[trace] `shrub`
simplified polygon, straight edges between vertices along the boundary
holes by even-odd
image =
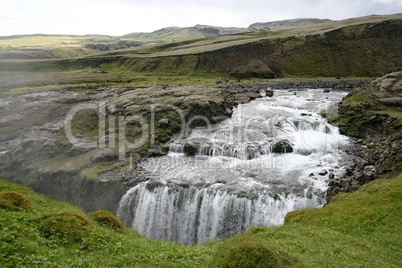
[[[107,227],[110,227],[117,230],[118,229],[124,229],[125,226],[123,224],[120,220],[111,213],[107,211],[101,210],[100,211],[92,212],[90,215],[91,218],[100,224]]]
[[[62,212],[64,213],[56,214],[52,213],[45,216],[39,220],[39,230],[45,237],[50,238],[53,236],[55,236],[60,239],[66,239],[66,242],[71,243],[80,241],[84,237],[88,236],[91,232],[91,228],[93,225],[85,216],[70,212]]]
[[[29,209],[32,207],[32,203],[22,195],[16,192],[4,192],[0,194],[0,208],[15,211],[22,209]]]

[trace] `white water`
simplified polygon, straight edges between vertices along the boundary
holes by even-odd
[[[186,140],[177,141],[171,145],[169,155],[162,157],[149,159],[141,163],[144,172],[142,175],[149,180],[130,189],[121,199],[117,215],[124,223],[139,231],[142,235],[153,238],[177,241],[184,244],[200,244],[216,238],[223,238],[246,230],[253,226],[260,225],[270,226],[282,224],[286,214],[295,209],[320,206],[324,204],[328,175],[320,176],[319,172],[324,169],[337,175],[343,171],[342,148],[348,145],[347,138],[340,135],[337,128],[330,125],[316,113],[326,108],[330,103],[339,101],[347,93],[343,92],[323,93],[321,89],[298,91],[296,95],[287,91],[275,91],[274,97],[256,100],[235,109],[232,118],[224,121],[210,128],[195,129]],[[272,153],[276,143],[283,141],[292,145],[293,153]],[[191,144],[199,148],[197,156],[186,156],[183,152],[184,144]]]

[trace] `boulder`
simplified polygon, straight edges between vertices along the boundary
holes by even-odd
[[[274,91],[270,90],[266,90],[265,93],[266,97],[273,97],[274,93]]]
[[[391,106],[395,106],[402,107],[402,97],[395,97],[393,98],[387,98],[379,99],[379,102],[383,104]]]
[[[286,140],[283,140],[276,143],[272,146],[272,152],[275,153],[289,153],[293,152],[293,148],[290,142]]]
[[[367,161],[363,160],[361,160],[357,165],[357,166],[359,169],[363,169],[367,163]]]
[[[365,166],[363,172],[364,175],[369,177],[374,176],[374,175],[376,171],[375,167],[371,165],[367,166]]]
[[[197,154],[199,147],[199,145],[193,144],[186,144],[184,147],[184,152],[186,155],[190,155],[191,156]]]
[[[324,169],[320,171],[319,174],[320,176],[324,176],[324,175],[328,174],[328,171]]]
[[[163,148],[150,148],[152,149],[148,149],[147,154],[148,157],[154,157],[163,156],[167,154],[167,151]]]

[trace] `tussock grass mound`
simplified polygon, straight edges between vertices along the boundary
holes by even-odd
[[[49,238],[54,236],[60,239],[64,239],[64,242],[70,243],[79,242],[83,237],[87,237],[91,232],[93,225],[86,216],[71,212],[62,212],[64,213],[56,214],[52,213],[45,216],[39,220],[39,230],[45,237]]]
[[[253,227],[246,232],[245,234],[249,235],[258,233],[267,231],[268,229],[268,227],[262,226],[257,226]]]
[[[226,243],[218,252],[214,259],[213,264],[216,267],[231,267],[235,268],[262,267],[266,268],[273,267],[278,267],[279,263],[277,254],[272,250],[256,242],[249,242],[242,240],[238,241],[231,241],[230,243]]]
[[[302,220],[303,212],[304,211],[297,210],[296,211],[292,211],[288,213],[285,217],[284,222],[286,224],[294,222],[298,222]]]
[[[278,250],[265,242],[255,237],[256,234],[262,234],[269,230],[268,228],[259,226],[251,229],[242,235],[226,240],[218,249],[210,264],[211,267],[223,267],[227,268],[234,267],[238,268],[261,267],[267,268],[272,267],[282,267],[297,266],[301,263],[295,258],[290,256],[285,252]]]
[[[124,224],[116,217],[110,212],[104,210],[101,210],[90,213],[89,215],[93,220],[104,226],[112,228],[117,230],[126,228],[125,227]]]
[[[32,207],[32,203],[26,198],[22,195],[16,192],[2,192],[4,193],[0,193],[0,208],[1,208],[13,211],[31,209]]]

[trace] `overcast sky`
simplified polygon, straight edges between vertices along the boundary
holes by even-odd
[[[248,27],[251,23],[297,18],[326,18],[337,20],[374,14],[380,15],[402,13],[402,0],[396,0],[259,0],[253,1],[241,0],[141,0],[4,0],[0,0],[0,36],[41,33],[50,34],[75,34],[79,35],[90,34],[122,35],[133,32],[150,32],[164,27],[175,26],[185,27],[200,24],[220,26]]]

